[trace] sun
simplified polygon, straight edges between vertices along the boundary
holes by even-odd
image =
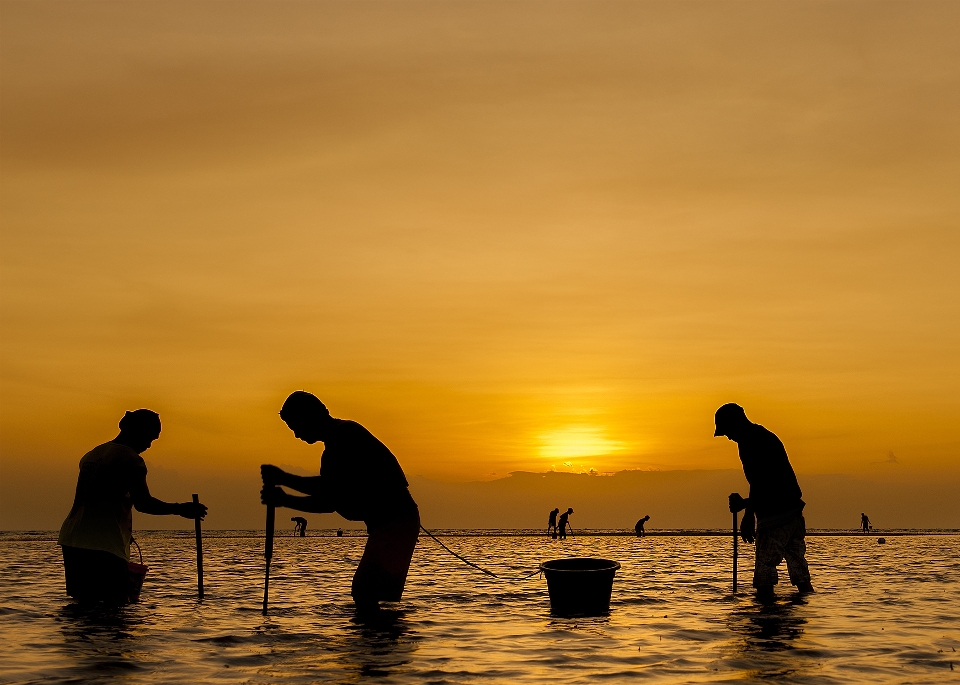
[[[609,438],[603,429],[592,426],[569,426],[542,434],[539,438],[539,453],[541,457],[553,459],[585,457],[611,454],[624,449],[624,443]]]

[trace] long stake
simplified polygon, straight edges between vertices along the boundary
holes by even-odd
[[[197,568],[198,596],[200,600],[204,597],[203,566],[202,536],[201,527],[201,520],[198,516],[195,520],[196,549],[197,559]],[[192,498],[195,505],[199,504],[198,494],[193,494]]]
[[[273,547],[275,520],[275,507],[267,504],[266,519],[265,546],[264,550],[265,562],[266,560],[264,590],[262,611],[263,615],[267,615],[268,609],[269,578],[270,568],[273,552]]]
[[[733,572],[732,576],[733,586],[733,595],[737,595],[737,575],[738,553],[738,526],[737,513],[733,511],[733,520],[732,524],[733,538]]]

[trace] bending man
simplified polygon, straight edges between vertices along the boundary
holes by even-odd
[[[723,436],[738,443],[739,453],[745,476],[750,486],[749,497],[745,500],[737,492],[729,496],[730,512],[737,512],[746,509],[741,526],[741,535],[744,541],[750,543],[756,541],[756,556],[753,583],[759,599],[769,602],[774,596],[774,587],[778,582],[777,566],[785,557],[791,582],[802,594],[813,591],[805,555],[805,522],[802,513],[805,504],[801,498],[802,493],[782,442],[769,430],[748,420],[742,407],[731,403],[718,408],[715,417],[716,425],[715,436]]]
[[[130,601],[133,588],[128,567],[132,534],[132,507],[143,513],[157,515],[177,515],[189,519],[204,518],[208,507],[191,502],[168,503],[151,496],[146,481],[147,469],[141,454],[159,437],[161,426],[159,415],[147,408],[126,413],[119,423],[120,433],[111,441],[94,448],[82,458],[73,507],[61,527],[58,542],[63,552],[67,593],[82,603],[99,601],[120,605]]]
[[[323,442],[325,446],[320,462],[320,475],[311,477],[296,476],[271,465],[261,466],[264,487],[261,493],[263,503],[314,513],[337,513],[349,520],[366,522],[368,541],[353,580],[352,593],[358,612],[378,610],[380,601],[400,601],[420,528],[419,510],[408,490],[408,483],[396,458],[385,445],[358,423],[331,417],[327,409],[319,399],[310,393],[297,390],[286,399],[279,414],[297,438],[309,444]],[[280,486],[288,487],[306,496],[296,496],[285,492]]]

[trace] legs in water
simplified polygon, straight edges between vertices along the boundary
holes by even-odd
[[[368,525],[368,538],[364,552],[353,579],[352,594],[359,615],[375,613],[379,610],[379,601],[397,602],[401,599],[409,566],[419,536],[420,520],[418,510],[414,510],[383,524]]]
[[[777,565],[785,558],[791,583],[796,586],[800,593],[814,592],[805,555],[805,522],[802,515],[798,515],[779,525],[771,527],[759,526],[756,537],[756,555],[753,585],[756,589],[758,600],[766,602],[775,598],[774,588],[778,583]]]

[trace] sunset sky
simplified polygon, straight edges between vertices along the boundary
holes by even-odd
[[[659,2],[446,0],[434,2],[4,2],[0,2],[0,277],[0,528],[22,521],[11,509],[25,507],[56,527],[68,509],[82,453],[114,436],[123,410],[146,406],[161,413],[164,434],[145,456],[152,469],[175,472],[187,491],[154,493],[169,499],[188,499],[193,478],[253,473],[264,460],[315,472],[320,450],[295,441],[276,414],[290,390],[312,390],[336,416],[359,420],[395,452],[408,475],[454,481],[495,479],[513,471],[736,468],[736,445],[713,437],[713,410],[731,400],[782,437],[798,473],[861,474],[896,468],[905,480],[960,475],[960,4],[953,2]]]

